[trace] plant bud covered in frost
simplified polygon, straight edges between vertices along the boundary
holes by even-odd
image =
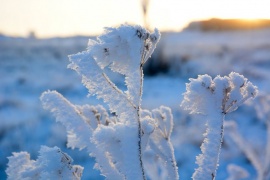
[[[8,175],[8,179],[65,179],[69,180],[81,179],[83,168],[77,165],[72,165],[73,159],[65,153],[58,148],[57,147],[51,148],[45,146],[41,146],[40,155],[36,161],[30,160],[30,156],[28,153],[24,152],[17,153],[13,153],[13,156],[9,157],[8,167],[6,171]]]

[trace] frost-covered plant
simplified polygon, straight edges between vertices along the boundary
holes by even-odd
[[[116,114],[114,116],[110,115],[103,106],[77,106],[72,104],[61,95],[54,91],[45,92],[41,97],[44,107],[51,110],[56,116],[58,121],[62,122],[66,126],[68,133],[68,147],[82,149],[86,147],[92,156],[96,158],[96,168],[100,170],[103,175],[109,179],[145,179],[145,174],[143,156],[144,151],[151,149],[154,155],[160,157],[165,167],[164,172],[171,179],[178,179],[178,173],[176,164],[170,139],[173,123],[172,116],[170,109],[165,107],[151,111],[141,109],[141,101],[143,81],[143,65],[151,55],[160,37],[160,33],[156,30],[152,35],[144,29],[138,26],[133,26],[123,25],[118,28],[107,28],[105,34],[99,37],[97,41],[90,40],[88,46],[87,51],[70,56],[71,63],[68,67],[77,71],[82,77],[82,81],[89,91],[89,95],[95,95],[109,105],[110,113]],[[105,71],[106,67],[125,76],[125,82],[127,86],[127,91],[123,92],[110,80]],[[148,176],[151,176],[151,172],[147,172]]]
[[[66,126],[68,133],[68,147],[81,149],[86,148],[96,159],[96,168],[100,170],[103,175],[111,179],[145,179],[145,172],[142,159],[143,150],[142,143],[146,133],[142,128],[141,113],[141,101],[143,81],[143,66],[154,50],[159,39],[160,35],[157,30],[152,34],[139,26],[122,25],[118,28],[106,28],[105,33],[98,37],[97,41],[89,40],[88,46],[86,51],[73,55],[69,56],[71,63],[68,67],[78,72],[82,77],[82,83],[89,89],[89,95],[96,95],[96,97],[102,99],[109,107],[110,111],[114,116],[109,114],[102,106],[77,106],[72,104],[57,92],[51,91],[45,92],[41,97],[44,107],[52,111],[60,122]],[[119,73],[125,76],[125,82],[128,90],[123,91],[116,86],[111,80],[106,73],[106,69]]]
[[[172,131],[173,121],[171,111],[168,107],[161,107],[152,111],[144,110],[141,109],[141,103],[143,80],[143,65],[152,54],[160,37],[158,30],[151,34],[147,31],[139,26],[123,25],[117,28],[106,28],[105,33],[98,37],[97,41],[89,40],[87,50],[77,54],[68,56],[71,62],[68,67],[78,72],[82,77],[82,82],[89,91],[89,95],[94,95],[98,98],[102,99],[109,107],[109,112],[101,105],[95,106],[85,105],[81,106],[73,104],[56,91],[47,91],[42,94],[41,99],[44,107],[52,112],[56,117],[57,121],[61,122],[66,127],[68,134],[68,147],[81,149],[86,148],[96,160],[95,168],[99,169],[104,176],[109,179],[146,179],[146,174],[150,177],[156,177],[153,171],[145,172],[145,168],[144,161],[150,161],[150,157],[143,154],[151,153],[154,156],[159,158],[162,166],[162,173],[171,179],[178,179],[178,172],[171,142],[170,137]],[[119,89],[112,81],[107,73],[108,69],[125,76],[126,91]]]
[[[88,90],[90,95],[103,100],[108,105],[109,111],[101,105],[94,106],[90,105],[74,105],[59,93],[55,91],[48,91],[43,93],[40,98],[44,107],[53,113],[57,121],[62,123],[67,129],[67,146],[71,148],[86,149],[96,161],[95,167],[108,179],[126,179],[139,180],[148,178],[155,179],[179,179],[178,170],[170,137],[173,129],[173,118],[170,108],[162,106],[151,111],[141,108],[143,81],[143,66],[153,52],[161,36],[157,29],[151,34],[146,30],[139,26],[122,25],[117,28],[106,28],[104,34],[98,37],[96,41],[90,39],[86,51],[68,56],[71,63],[67,66],[76,71],[82,78],[82,82]],[[232,72],[229,76],[212,78],[206,74],[196,79],[190,79],[191,83],[187,84],[187,91],[184,96],[183,106],[192,113],[202,113],[207,115],[207,131],[204,142],[201,147],[202,153],[197,159],[199,167],[193,175],[193,179],[214,179],[215,177],[223,134],[223,119],[226,114],[233,111],[248,99],[257,95],[257,88],[240,75]],[[65,174],[64,179],[70,173],[70,178],[81,178],[82,167],[70,166],[71,158],[56,148],[43,148],[37,161],[30,161],[29,154],[22,152],[10,157],[9,167],[7,171],[9,177],[31,177],[35,175],[40,178],[51,179],[57,179],[60,172]],[[119,88],[111,79],[108,70],[125,76],[126,91]],[[58,163],[50,165],[52,158],[66,162],[67,166]],[[24,161],[24,166],[18,167],[17,160]]]
[[[70,179],[74,180],[76,179],[80,179],[82,174],[83,168],[80,166],[70,164],[73,162],[72,158],[65,153],[61,151],[58,147],[51,148],[44,146],[42,146],[39,152],[39,156],[37,160],[30,160],[30,156],[27,152],[13,153],[13,156],[9,157],[8,167],[6,171],[8,178],[13,180],[18,179],[22,180],[25,179]]]
[[[144,146],[146,150],[144,156],[146,169],[152,170],[151,172],[147,172],[148,176],[152,179],[179,179],[177,164],[176,166],[176,161],[174,155],[174,150],[170,140],[171,135],[173,126],[173,119],[171,109],[162,105],[160,108],[152,110],[152,112],[145,110],[142,111],[143,132],[147,132],[147,136],[148,146]],[[149,124],[154,124],[154,128],[150,128]]]
[[[249,160],[256,170],[257,172],[257,179],[260,180],[268,180],[270,177],[270,96],[268,95],[263,94],[259,94],[256,99],[255,103],[255,108],[257,112],[258,116],[263,123],[265,123],[267,130],[266,146],[265,147],[260,153],[257,152],[255,148],[252,144],[248,143],[246,139],[240,133],[238,129],[237,124],[235,121],[227,121],[225,124],[226,131],[229,136],[235,143],[238,147],[245,155]]]
[[[158,109],[151,111],[141,109],[141,102],[143,83],[143,65],[152,54],[160,38],[160,34],[157,29],[151,34],[146,30],[139,26],[122,25],[117,28],[106,28],[105,33],[97,38],[97,41],[89,40],[87,50],[80,53],[68,56],[71,63],[67,66],[76,71],[82,78],[82,82],[89,91],[89,95],[93,95],[103,100],[109,106],[109,112],[101,105],[94,106],[88,105],[79,106],[71,103],[56,91],[50,91],[44,92],[41,96],[41,100],[45,109],[49,110],[56,116],[56,120],[60,122],[66,127],[68,134],[67,136],[68,140],[67,146],[72,148],[87,149],[91,156],[95,157],[96,163],[95,168],[100,170],[101,174],[110,179],[146,179],[146,174],[150,177],[160,178],[161,173],[164,178],[175,179],[179,179],[174,153],[173,147],[170,140],[173,124],[173,118],[170,109],[163,106]],[[125,76],[126,91],[119,89],[112,81],[107,73],[110,70]],[[158,158],[162,169],[145,171],[145,165],[154,156]],[[8,174],[11,176],[13,170],[9,168]],[[16,162],[10,161],[10,166]],[[144,154],[150,154],[153,156],[148,156]]]
[[[207,129],[205,135],[204,133],[205,138],[201,146],[202,153],[196,159],[199,166],[196,170],[193,175],[193,179],[198,180],[206,179],[207,180],[211,179],[215,179],[216,175],[216,171],[218,166],[220,150],[223,139],[223,121],[226,114],[231,112],[235,110],[248,99],[256,96],[257,92],[257,87],[251,83],[247,81],[247,79],[237,73],[232,72],[228,76],[222,77],[218,76],[213,79],[208,75],[201,75],[196,79],[190,79],[190,83],[186,84],[186,90],[187,90],[184,94],[184,99],[181,105],[183,107],[191,113],[200,113],[206,115],[207,122],[206,123]]]

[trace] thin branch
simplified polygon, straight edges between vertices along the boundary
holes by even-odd
[[[143,165],[142,156],[142,130],[140,110],[141,110],[141,99],[142,95],[143,81],[143,71],[142,67],[143,67],[141,63],[140,68],[140,83],[139,96],[140,96],[137,108],[137,114],[138,120],[137,118],[138,124],[138,136],[139,142],[138,140],[139,156],[140,166],[141,166],[143,178],[144,180],[146,179]]]
[[[123,95],[130,105],[135,109],[137,109],[137,107],[128,99],[126,95],[124,95],[124,94],[121,90],[117,88],[115,84],[111,81],[107,75],[103,72],[102,75],[110,86],[119,94]]]
[[[143,65],[146,52],[145,53],[145,48],[143,45],[143,51],[140,62],[140,82],[139,97],[139,101],[137,107],[137,114],[138,120],[137,118],[138,126],[138,137],[139,141],[138,142],[139,154],[139,158],[140,164],[142,171],[143,179],[146,180],[143,164],[142,157],[142,136],[141,113],[140,114],[141,106],[141,101],[143,89]],[[144,39],[144,46],[146,41]]]

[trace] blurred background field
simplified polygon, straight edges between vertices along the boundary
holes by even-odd
[[[208,74],[212,76],[221,75],[227,75],[232,71],[242,74],[258,87],[260,92],[260,97],[253,101],[246,104],[230,115],[226,116],[226,121],[231,120],[237,123],[239,132],[252,150],[257,155],[258,161],[263,163],[265,156],[270,150],[266,133],[270,131],[266,125],[270,120],[270,102],[269,98],[270,88],[270,23],[264,15],[258,20],[244,20],[237,16],[233,17],[219,16],[210,15],[210,19],[199,20],[193,17],[180,31],[180,26],[171,27],[165,23],[160,22],[162,33],[161,40],[151,58],[144,67],[144,79],[143,108],[153,109],[163,105],[171,107],[174,117],[174,129],[172,137],[181,179],[190,179],[196,165],[195,158],[200,152],[199,148],[202,141],[204,130],[204,116],[189,115],[179,106],[185,91],[185,85],[189,78],[195,78],[200,74]],[[53,30],[45,36],[43,31],[34,30],[28,27],[28,33],[9,31],[3,27],[12,27],[7,22],[0,29],[0,87],[0,179],[6,179],[5,169],[8,161],[7,157],[12,155],[12,152],[28,151],[34,160],[41,145],[58,146],[65,152],[69,153],[74,160],[74,164],[79,164],[85,167],[83,179],[103,179],[97,170],[93,170],[94,160],[89,157],[86,151],[72,150],[66,148],[66,138],[65,129],[55,121],[51,114],[42,108],[39,98],[42,92],[49,90],[57,90],[73,103],[78,104],[94,104],[103,103],[92,97],[87,97],[87,90],[81,83],[78,75],[71,70],[66,68],[68,63],[68,55],[85,50],[89,38],[94,39],[99,32],[86,33],[74,31],[76,33],[64,32],[62,37],[61,32],[55,31],[55,36],[52,36]],[[250,174],[246,179],[255,179],[257,171],[250,160],[228,135],[225,128],[225,134],[220,163],[217,175],[218,180],[228,179],[229,174],[227,169],[229,164],[235,164],[245,169]],[[152,30],[154,25],[159,28],[158,21],[154,20],[151,25],[151,18],[156,10],[165,16],[165,12],[154,8],[157,1],[152,0],[143,5],[140,0],[138,7],[145,10],[136,12],[141,19],[126,19],[127,22],[142,24]],[[113,80],[119,88],[124,88],[122,78],[114,74]],[[104,19],[109,15],[102,10],[103,15],[93,18],[97,21]],[[175,6],[177,1],[171,1],[170,7],[176,12]],[[36,14],[30,14],[29,18]],[[87,23],[83,19],[81,23]],[[93,5],[96,1],[91,1]],[[10,7],[6,3],[6,8]],[[73,26],[71,21],[69,26]],[[186,14],[195,14],[190,12]]]

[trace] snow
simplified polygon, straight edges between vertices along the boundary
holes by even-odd
[[[74,164],[78,164],[84,167],[83,179],[104,179],[99,175],[99,171],[93,170],[94,160],[89,157],[87,151],[70,150],[66,148],[66,139],[65,128],[54,121],[54,117],[47,111],[43,109],[39,98],[42,92],[49,90],[56,90],[73,103],[78,105],[89,104],[101,104],[107,107],[104,103],[92,97],[87,97],[87,90],[81,83],[79,76],[71,70],[66,68],[68,63],[68,55],[84,50],[89,37],[38,39],[16,38],[5,37],[0,39],[0,152],[0,179],[6,179],[7,156],[12,156],[12,152],[26,151],[30,153],[32,159],[36,159],[41,145],[52,147],[57,146],[70,155],[74,160]],[[219,74],[222,76],[227,75],[232,71],[242,74],[258,87],[260,92],[270,93],[270,56],[269,52],[270,48],[270,30],[265,30],[238,32],[210,32],[206,33],[200,32],[162,33],[161,40],[157,47],[155,53],[162,56],[165,62],[170,64],[168,73],[144,78],[144,91],[142,99],[142,107],[146,109],[154,109],[163,105],[171,108],[174,118],[174,126],[171,139],[175,150],[175,156],[179,169],[180,179],[190,179],[196,167],[195,158],[200,152],[200,145],[203,138],[202,134],[205,130],[204,121],[200,122],[201,115],[192,116],[183,111],[180,105],[188,78],[195,78],[200,74],[208,74],[213,77]],[[266,127],[264,123],[256,113],[252,100],[249,104],[245,104],[234,112],[227,116],[226,120],[236,121],[239,132],[256,152],[264,153],[266,144]],[[247,179],[255,179],[256,171],[235,143],[229,140],[225,130],[224,134],[225,142],[221,150],[219,166],[216,180],[229,178],[227,169],[229,164],[235,164],[240,167],[250,175]],[[120,76],[114,76],[113,82],[122,90],[126,90]],[[235,79],[235,84],[242,85],[242,79]],[[151,132],[151,126],[145,124],[146,128]]]

